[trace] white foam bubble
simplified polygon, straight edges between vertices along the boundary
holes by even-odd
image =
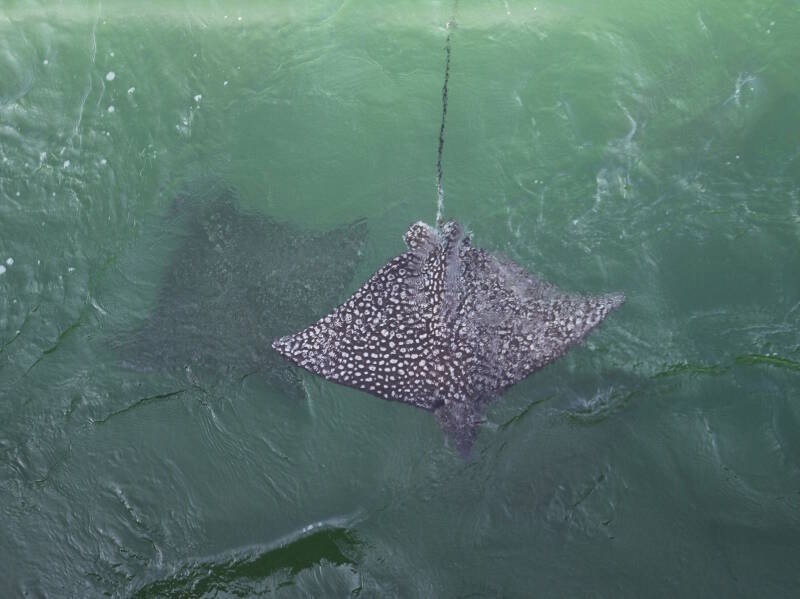
[[[13,257],[8,257],[6,260],[6,264],[11,267],[14,263],[14,261]]]
[[[131,95],[135,93],[135,87],[130,87],[127,91],[128,94]]]
[[[70,160],[65,160],[62,167],[67,168],[70,166]]]
[[[0,266],[0,275],[4,274],[6,271],[6,270],[5,266],[1,265]]]
[[[201,93],[194,96],[194,98],[195,102],[199,103],[201,101],[202,97]]]
[[[108,110],[109,113],[114,113],[115,111],[115,107],[112,105],[110,105],[107,110]]]
[[[44,66],[49,65],[49,61],[48,59],[44,59],[43,62]]]
[[[105,166],[107,163],[107,159],[103,158],[100,161],[100,165]]]
[[[17,196],[15,197],[20,197],[20,193],[18,190],[15,195]]]
[[[106,75],[105,77],[108,82],[109,80],[109,82],[114,80],[116,76],[114,71],[109,71]]]
[[[240,15],[237,19],[237,20],[241,22],[243,19]]]
[[[223,83],[223,86],[227,86],[229,82],[226,79]]]
[[[115,54],[112,50],[110,53],[111,58],[112,57],[116,56],[115,55]]]

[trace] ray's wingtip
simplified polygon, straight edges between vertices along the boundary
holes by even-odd
[[[624,292],[618,292],[607,295],[607,299],[612,309],[616,309],[620,307],[626,300],[626,296]]]
[[[285,336],[276,339],[271,342],[271,348],[284,355],[285,351],[286,340],[289,338]]]

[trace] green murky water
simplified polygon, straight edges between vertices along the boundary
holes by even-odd
[[[460,2],[454,31],[444,163],[445,215],[471,227],[475,244],[505,255],[565,289],[584,292],[625,291],[629,300],[584,346],[510,390],[490,411],[468,462],[446,443],[433,416],[290,370],[261,377],[259,361],[270,359],[245,317],[264,305],[255,320],[279,327],[304,316],[299,304],[328,311],[395,253],[408,223],[436,214],[435,162],[449,2],[44,2],[5,0],[0,5],[0,559],[0,595],[19,596],[457,596],[792,596],[800,584],[800,87],[800,2],[784,1],[588,2]],[[202,306],[204,315],[195,329],[176,327],[143,352],[181,348],[160,367],[133,366],[119,347],[166,303]],[[221,208],[192,230],[184,216],[221,188],[235,197],[234,214]],[[182,261],[212,221],[233,248],[207,238],[223,257]],[[354,262],[335,278],[315,255]],[[358,253],[330,253],[345,236]],[[256,233],[274,225],[273,246]],[[344,234],[361,218],[367,226],[357,235]],[[211,346],[214,360],[195,359]]]

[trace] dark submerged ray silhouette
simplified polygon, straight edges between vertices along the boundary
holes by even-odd
[[[303,331],[277,339],[272,346],[290,361],[332,381],[366,391],[381,398],[408,403],[434,412],[446,433],[452,437],[461,452],[468,454],[487,403],[497,398],[507,388],[560,356],[580,341],[612,311],[624,302],[624,294],[585,296],[565,294],[552,285],[539,281],[516,264],[471,247],[460,226],[452,221],[438,230],[419,222],[410,227],[404,238],[409,250],[389,261],[341,306]]]
[[[269,347],[271,340],[303,325],[341,301],[345,287],[352,278],[366,233],[366,224],[363,220],[328,231],[307,231],[257,214],[240,210],[234,192],[223,188],[197,192],[177,197],[168,218],[178,222],[180,240],[163,275],[155,308],[142,324],[115,345],[125,365],[143,371],[165,370],[186,371],[192,379],[207,383],[239,379],[255,373],[291,396],[301,396],[300,379]]]

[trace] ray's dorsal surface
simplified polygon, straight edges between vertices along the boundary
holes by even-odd
[[[168,216],[168,230],[179,239],[162,276],[155,306],[147,318],[134,330],[119,337],[114,346],[126,366],[141,371],[191,371],[192,378],[212,384],[255,374],[288,395],[301,397],[300,378],[268,347],[272,339],[302,326],[341,300],[345,287],[352,278],[366,233],[366,222],[360,221],[327,231],[310,231],[251,212],[241,210],[235,193],[225,187],[184,195],[175,200]]]
[[[444,431],[452,437],[460,451],[468,453],[487,403],[497,398],[505,389],[564,354],[569,348],[578,343],[610,313],[624,302],[624,294],[585,296],[563,293],[553,286],[537,279],[515,264],[472,246],[459,225],[451,221],[438,230],[418,221],[404,234],[408,250],[388,262],[341,306],[303,331],[275,340],[273,347],[292,362],[329,380],[369,392],[384,399],[403,402],[435,412]]]

